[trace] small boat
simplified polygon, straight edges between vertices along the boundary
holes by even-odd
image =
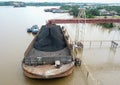
[[[13,3],[13,7],[16,8],[22,7],[26,7],[26,4],[21,2],[19,3],[15,2],[17,3]]]
[[[33,25],[32,27],[27,29],[28,34],[29,33],[32,32],[33,34],[37,34],[39,30],[39,27],[37,25]]]
[[[51,8],[49,9],[44,9],[45,12],[52,12],[53,10],[57,10],[57,8]]]
[[[49,12],[56,13],[68,13],[68,10],[64,10],[56,8],[52,8],[50,9],[44,9],[45,12]]]
[[[52,25],[43,25],[40,30],[31,43],[27,49],[24,55],[24,60],[23,58],[22,65],[23,71],[25,75],[26,76],[30,78],[45,79],[57,78],[64,77],[69,75],[73,72],[74,66],[74,59],[71,53],[71,48],[69,43],[68,42],[68,36],[65,36],[65,31],[58,25],[54,25],[50,24]]]
[[[52,10],[50,9],[44,9],[45,12],[52,12]]]

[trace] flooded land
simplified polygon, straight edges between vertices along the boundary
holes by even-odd
[[[62,19],[73,18],[66,13],[60,14],[44,12],[44,9],[49,7],[29,7],[17,8],[2,6],[4,7],[0,7],[1,12],[0,13],[0,30],[1,28],[0,35],[0,48],[1,46],[0,52],[1,56],[0,57],[0,85],[96,85],[119,85],[120,83],[119,79],[120,77],[120,52],[119,54],[120,48],[120,32],[117,28],[117,27],[113,30],[105,29],[100,26],[93,24],[62,24],[67,30],[69,35],[70,35],[71,40],[74,41],[76,33],[76,29],[79,28],[79,34],[78,41],[82,41],[84,45],[84,50],[77,55],[82,59],[82,63],[81,67],[75,67],[73,74],[67,77],[63,78],[46,80],[40,80],[30,79],[24,76],[21,66],[21,63],[24,56],[24,53],[31,41],[34,37],[32,34],[27,34],[26,29],[31,27],[31,26],[36,24],[40,27],[47,22],[48,19]],[[111,41],[116,39],[118,44],[117,48],[111,48]]]

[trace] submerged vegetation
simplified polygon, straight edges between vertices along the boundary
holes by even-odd
[[[112,23],[100,23],[102,24],[98,24],[105,28],[109,28],[109,29],[114,27],[114,24]]]
[[[119,31],[120,30],[120,26],[118,26]]]

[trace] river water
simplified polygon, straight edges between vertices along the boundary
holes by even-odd
[[[21,62],[24,56],[24,53],[27,47],[30,43],[34,36],[31,34],[26,33],[26,29],[30,27],[35,24],[36,24],[40,27],[47,22],[48,19],[61,18],[65,19],[69,18],[73,18],[68,14],[64,14],[50,13],[44,12],[44,9],[46,8],[50,8],[51,7],[33,7],[17,8],[11,7],[2,6],[4,7],[0,7],[0,49],[1,47],[0,52],[1,56],[0,57],[0,85],[86,85],[86,82],[81,72],[80,68],[75,68],[74,73],[69,76],[64,78],[49,80],[40,80],[30,79],[24,76],[23,73],[21,66]],[[103,29],[99,26],[95,25],[83,24],[79,24],[79,26],[75,24],[66,24],[68,25],[64,25],[67,29],[69,34],[73,41],[75,40],[75,31],[77,27],[81,28],[82,34],[79,38],[86,40],[114,40],[112,39],[119,40],[120,38],[120,32],[115,30],[107,30]],[[91,53],[87,52],[91,49],[85,49],[83,53],[84,56],[90,56],[88,55]],[[88,57],[88,58],[86,57],[88,60],[91,59]],[[119,56],[119,53],[116,54]],[[92,63],[88,63],[89,65]],[[84,29],[84,30],[82,29],[83,27]],[[93,50],[92,50],[93,52],[95,51]]]

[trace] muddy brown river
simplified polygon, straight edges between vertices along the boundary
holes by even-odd
[[[46,80],[40,80],[30,79],[24,76],[23,73],[21,66],[21,63],[24,56],[24,53],[27,47],[30,44],[31,40],[35,37],[31,34],[26,33],[26,29],[31,27],[32,25],[36,24],[40,27],[42,26],[41,25],[45,24],[48,19],[59,18],[73,18],[68,14],[64,14],[50,13],[44,12],[44,8],[49,8],[51,7],[34,7],[16,8],[9,6],[11,7],[2,6],[4,7],[0,7],[0,49],[0,55],[1,53],[0,60],[0,85],[92,85],[96,84],[101,85],[119,85],[120,83],[119,79],[120,77],[120,52],[119,54],[120,48],[119,50],[120,45],[118,43],[118,46],[116,50],[111,50],[110,47],[111,43],[110,42],[106,42],[102,43],[102,47],[101,48],[99,42],[92,42],[92,43],[91,47],[89,42],[84,42],[85,46],[85,47],[82,54],[78,54],[78,55],[82,60],[83,58],[83,63],[81,67],[75,67],[73,74],[67,77],[63,78]],[[105,40],[120,40],[120,31],[117,30],[117,26],[115,30],[112,30],[104,29],[101,27],[96,25],[84,24],[78,24],[80,25],[72,24],[64,24],[65,28],[67,28],[68,32],[70,35],[72,41],[76,40],[75,39],[76,32],[76,28],[80,28],[79,40],[100,40],[98,41]],[[119,42],[120,41],[116,42],[119,43]]]

